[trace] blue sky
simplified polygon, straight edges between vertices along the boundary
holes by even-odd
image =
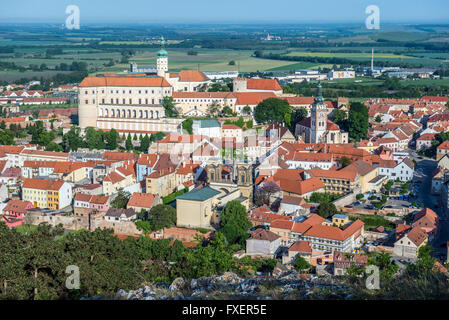
[[[0,23],[25,22],[43,22],[62,23],[66,20],[65,8],[72,3],[80,8],[81,23],[139,23],[143,24],[164,23],[233,23],[315,23],[320,24],[337,22],[362,23],[366,20],[365,8],[369,5],[377,5],[380,9],[381,23],[408,23],[412,24],[427,23],[449,23],[449,0],[443,0],[189,0],[58,0],[33,0],[7,1],[3,0],[0,9]]]

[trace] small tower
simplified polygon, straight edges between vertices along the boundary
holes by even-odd
[[[310,126],[311,130],[310,143],[322,143],[324,139],[323,135],[324,135],[327,130],[327,119],[328,121],[327,112],[327,106],[322,96],[322,87],[320,82],[317,89],[317,95],[314,100],[311,111],[311,122]]]
[[[164,47],[165,47],[165,41],[163,37],[164,36],[161,36],[160,45],[160,49],[157,54],[157,75],[161,77],[166,77],[166,76],[168,72],[168,54]]]

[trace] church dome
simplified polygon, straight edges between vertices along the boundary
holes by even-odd
[[[164,37],[162,36],[161,35],[160,44],[160,48],[161,48],[158,52],[158,54],[157,52],[158,57],[167,57],[168,55],[167,51],[164,49],[165,43]]]
[[[168,55],[167,51],[166,50],[162,48],[162,49],[158,51],[157,55],[159,56],[157,57],[167,57]]]

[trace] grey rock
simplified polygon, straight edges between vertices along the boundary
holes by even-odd
[[[185,285],[185,282],[183,278],[181,277],[177,278],[176,278],[169,287],[169,290],[172,291],[178,291],[183,289]]]

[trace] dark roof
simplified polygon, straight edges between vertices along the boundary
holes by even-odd
[[[105,215],[106,216],[115,217],[119,217],[123,214],[128,218],[136,214],[136,212],[132,209],[122,209],[110,208]]]
[[[200,189],[196,189],[184,194],[177,197],[176,199],[188,200],[197,201],[204,201],[213,197],[221,193],[218,191],[210,187],[205,187]]]
[[[261,240],[268,241],[272,242],[280,238],[279,236],[272,232],[261,228],[256,230],[252,233],[251,238],[253,240]]]

